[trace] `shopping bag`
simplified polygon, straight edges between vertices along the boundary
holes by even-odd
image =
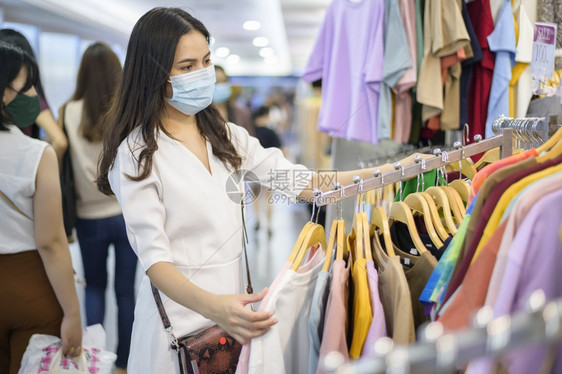
[[[86,352],[82,351],[81,355],[75,358],[62,358],[62,349],[59,349],[52,358],[49,369],[46,371],[40,371],[41,373],[48,374],[90,374],[89,369],[88,371],[86,360]]]
[[[20,369],[18,374],[111,374],[113,365],[116,359],[116,355],[105,350],[105,332],[102,326],[98,324],[86,328],[83,333],[82,346],[82,354],[75,358],[67,358],[62,356],[62,343],[60,338],[50,335],[36,334],[31,337],[26,350],[23,356]]]

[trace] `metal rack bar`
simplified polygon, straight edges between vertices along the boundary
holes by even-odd
[[[501,147],[501,152],[502,158],[512,155],[512,148],[513,130],[510,128],[504,128],[502,134],[486,139],[477,141],[477,142],[463,147],[459,147],[455,150],[448,152],[444,152],[440,155],[423,161],[424,167],[422,171],[422,164],[417,164],[401,167],[397,170],[386,173],[380,176],[367,179],[361,183],[352,185],[342,186],[341,190],[337,190],[321,193],[316,198],[316,204],[318,207],[336,203],[338,201],[359,195],[360,194],[402,180],[406,180],[414,177],[423,172],[434,170],[460,160],[486,151],[497,147]]]

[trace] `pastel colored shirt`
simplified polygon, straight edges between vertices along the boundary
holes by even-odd
[[[492,123],[501,115],[509,116],[509,84],[512,76],[511,70],[515,64],[516,45],[514,24],[511,4],[511,0],[504,0],[498,16],[497,22],[493,32],[488,37],[488,41],[490,50],[495,53],[495,63],[489,100],[487,114],[485,137],[488,138],[495,135],[492,130]]]
[[[405,30],[400,14],[399,2],[395,0],[385,0],[384,11],[385,9],[384,26],[384,44],[383,81],[380,88],[378,125],[379,127],[378,139],[391,139],[392,108],[392,99],[391,88],[395,86],[408,68],[413,66],[409,51]]]
[[[506,229],[501,243],[498,250],[498,257],[493,270],[486,298],[486,305],[494,305],[497,299],[500,287],[506,268],[510,249],[516,234],[529,211],[537,201],[543,196],[562,188],[562,173],[559,172],[550,177],[543,178],[525,188],[525,194],[520,197],[514,207],[506,222]]]
[[[361,356],[372,354],[374,353],[374,347],[376,342],[379,338],[387,336],[384,311],[380,298],[378,284],[378,274],[374,266],[374,261],[367,261],[366,264],[368,284],[370,293],[370,299],[372,314],[372,321],[364,344],[362,350]]]
[[[304,373],[309,371],[309,351],[311,344],[308,329],[308,318],[302,318],[309,315],[318,274],[322,268],[325,257],[325,252],[319,249],[311,259],[307,262],[308,266],[305,271],[301,272],[287,270],[268,300],[264,308],[265,312],[273,312],[279,322],[271,327],[265,335],[252,339],[251,343],[249,366],[249,373],[261,374],[266,373],[277,374],[292,373]]]
[[[327,301],[330,289],[330,280],[331,276],[330,272],[325,271],[321,271],[318,275],[317,281],[312,300],[308,324],[311,343],[309,363],[309,373],[312,374],[316,372],[318,364],[318,360],[323,332],[325,311]]]
[[[491,236],[498,225],[502,215],[510,201],[520,191],[533,182],[552,174],[556,172],[562,171],[562,165],[558,165],[541,171],[531,175],[518,182],[512,186],[504,193],[485,228],[482,238],[474,256],[478,256],[482,247],[483,247]]]
[[[416,21],[416,10],[414,0],[400,0],[400,12],[402,21],[407,39],[410,58],[412,62],[412,66],[408,68],[393,89],[395,93],[394,116],[394,140],[398,143],[408,143],[412,124],[412,96],[410,90],[417,83],[417,53],[416,42],[417,38]]]
[[[560,272],[560,263],[562,263],[562,245],[559,234],[562,222],[562,211],[559,206],[562,198],[562,190],[558,190],[541,198],[532,208],[522,222],[510,248],[507,265],[494,307],[494,316],[498,316],[525,310],[530,295],[536,290],[541,289],[544,293],[547,302],[554,299],[562,297],[562,272]],[[504,360],[509,373],[518,374],[538,372],[548,353],[549,349],[547,344],[538,344],[530,347],[518,349],[510,353]],[[490,362],[486,360],[482,360],[472,365],[470,373],[487,372]],[[558,373],[562,371],[562,364],[561,360],[556,360],[556,366],[549,372]],[[562,353],[562,347],[558,345],[557,353],[559,358]]]
[[[332,265],[332,281],[328,298],[326,309],[322,339],[320,348],[319,361],[317,373],[322,373],[322,360],[329,352],[336,351],[340,353],[345,359],[349,358],[347,338],[348,334],[348,318],[349,280],[351,261],[347,262],[341,259],[335,259]]]
[[[380,267],[379,272],[379,293],[383,307],[388,335],[392,338],[395,344],[409,344],[415,342],[415,332],[411,297],[407,281],[398,256],[389,257]]]
[[[378,144],[378,109],[380,86],[383,76],[383,57],[384,0],[377,0],[354,2],[346,0],[335,0],[328,7],[325,18],[302,77],[306,81],[311,82],[322,78],[322,106],[320,111],[318,128],[331,136],[351,140],[368,142]]]

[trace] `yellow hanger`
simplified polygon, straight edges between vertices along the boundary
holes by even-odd
[[[323,226],[318,224],[313,224],[313,226],[306,235],[302,243],[298,254],[291,267],[291,270],[297,271],[301,264],[306,254],[308,249],[314,245],[321,244],[322,250],[326,250],[327,245],[325,232]]]
[[[310,221],[306,223],[302,229],[292,250],[289,257],[288,262],[293,263],[299,253],[302,244],[307,234],[310,230],[314,224],[314,223]]]
[[[391,207],[389,217],[390,222],[395,220],[406,224],[408,228],[410,235],[415,247],[420,254],[427,252],[427,250],[424,245],[420,238],[410,209],[406,203],[402,202],[394,202]]]
[[[470,179],[472,180],[474,177],[477,171],[477,169],[474,163],[471,158],[467,158],[465,159],[461,159],[460,162],[461,163],[460,167],[458,162],[454,162],[446,166],[449,168],[460,172],[461,172],[461,166],[462,168],[462,174]]]
[[[457,179],[448,184],[451,187],[456,190],[459,195],[464,203],[467,203],[470,194],[471,188],[467,181],[462,179]]]
[[[450,236],[446,229],[442,222],[438,212],[437,206],[432,198],[428,193],[424,192],[418,193],[425,199],[428,205],[430,211],[430,215],[432,219],[433,225],[442,241],[444,241]]]
[[[393,248],[390,234],[390,230],[386,213],[383,207],[374,207],[372,211],[371,218],[371,226],[370,231],[371,237],[376,231],[380,230],[380,232],[383,236],[386,252],[389,257],[395,256],[396,255]]]
[[[348,248],[346,238],[346,232],[345,221],[343,220],[338,220],[337,240],[336,253],[336,259],[340,259],[344,260],[348,255]]]
[[[457,227],[461,223],[464,218],[464,213],[460,206],[464,206],[462,200],[458,194],[455,190],[448,186],[442,186],[441,188],[445,193],[449,202],[454,217],[457,223]]]
[[[480,159],[476,162],[474,166],[475,166],[476,170],[480,170],[489,164],[490,164],[499,160],[500,158],[500,151],[499,147],[486,151]]]
[[[348,245],[350,250],[353,255],[355,261],[362,258],[366,258],[365,257],[362,238],[363,230],[362,217],[360,216],[360,212],[356,212],[354,215],[352,230],[348,237]]]
[[[455,236],[457,229],[452,216],[451,209],[448,199],[444,191],[438,187],[434,186],[428,188],[425,192],[432,198],[436,205],[438,209],[441,209],[443,213],[443,218],[445,222],[446,226],[451,234]]]
[[[321,271],[325,271],[325,272],[329,271],[330,266],[333,253],[334,247],[336,241],[337,231],[339,226],[339,222],[338,220],[334,220],[330,229],[329,237],[327,246],[325,250],[326,251],[326,255],[324,263],[322,268]]]
[[[415,211],[421,214],[424,220],[425,225],[429,236],[432,242],[437,248],[441,248],[443,246],[443,242],[441,241],[439,236],[434,227],[432,220],[430,209],[425,198],[418,193],[413,193],[408,195],[404,201],[410,209]]]
[[[541,153],[549,150],[558,144],[562,139],[562,127],[561,127],[544,143],[536,149],[539,155]]]
[[[562,141],[556,143],[553,147],[544,154],[543,155],[539,155],[536,159],[538,163],[542,163],[543,162],[557,157],[561,155],[562,155]],[[557,134],[556,132],[555,135]]]
[[[368,220],[367,215],[364,211],[359,213],[362,217],[362,224],[363,222],[362,230],[362,234],[361,239],[363,242],[364,255],[368,262],[369,261],[373,261],[370,238],[370,228]]]

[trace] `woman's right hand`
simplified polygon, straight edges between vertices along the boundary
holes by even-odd
[[[267,292],[267,288],[265,288],[257,294],[246,295],[248,294],[230,295],[217,295],[213,316],[211,317],[217,324],[223,328],[235,339],[241,344],[245,344],[249,343],[251,339],[261,336],[268,332],[271,327],[278,322],[273,316],[273,312],[255,312],[245,307],[248,304],[261,301]]]
[[[75,357],[80,355],[82,347],[82,331],[80,315],[79,313],[77,314],[65,315],[62,320],[60,334],[61,334],[62,346],[63,355]]]

